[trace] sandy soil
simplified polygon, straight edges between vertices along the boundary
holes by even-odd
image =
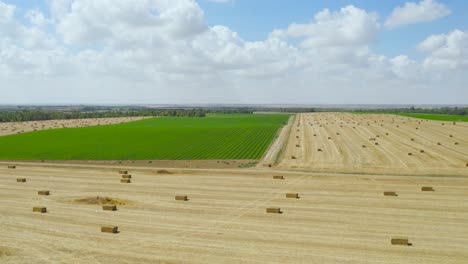
[[[105,125],[122,123],[140,120],[152,117],[119,117],[117,118],[104,118],[82,119],[58,120],[36,121],[18,122],[14,122],[0,123],[0,136],[24,133],[34,131],[44,130],[48,129],[67,128],[81,127],[101,125]]]
[[[468,177],[427,177],[319,174],[296,172],[282,172],[285,180],[272,180],[275,170],[243,169],[180,170],[169,175],[157,175],[152,168],[128,168],[133,177],[131,184],[121,184],[117,167],[96,166],[91,168],[49,164],[43,166],[18,164],[17,169],[9,169],[3,162],[0,166],[0,263],[244,263],[466,263],[468,256]],[[118,211],[103,211],[99,205],[80,204],[72,201],[97,195],[128,201],[129,205],[118,205]],[[407,236],[412,246],[391,246],[391,236]],[[119,226],[120,234],[100,233],[100,226],[114,225]],[[281,207],[283,214],[265,214],[265,207]],[[49,212],[44,214],[32,213],[32,206],[46,206]],[[189,195],[189,202],[175,201],[174,195]],[[300,199],[285,199],[287,192],[299,193]],[[397,191],[398,197],[384,197],[382,191]],[[37,190],[51,190],[51,196],[37,196]],[[421,192],[421,186],[433,186],[436,192]],[[16,183],[16,177],[27,177],[27,183]]]
[[[289,120],[288,119],[288,124],[280,129],[277,136],[271,144],[259,162],[257,167],[272,167],[276,163],[278,158],[282,151],[286,146],[295,118],[295,116],[291,116]]]
[[[114,160],[105,161],[99,160],[91,160],[87,161],[75,160],[70,161],[56,160],[44,160],[40,161],[38,160],[22,161],[31,164],[52,164],[56,165],[63,164],[71,164],[91,166],[98,165],[123,166],[129,166],[134,167],[136,166],[148,168],[206,168],[210,169],[215,168],[247,168],[256,166],[259,160],[232,160],[227,159],[223,160],[124,160],[120,161]],[[15,164],[18,162],[11,160],[2,160],[2,162],[6,162],[11,164]]]
[[[460,175],[468,175],[468,123],[460,123],[430,121],[391,115],[377,115],[341,113],[315,113],[298,115],[289,138],[288,145],[278,165],[279,168],[288,168],[315,171],[358,172],[383,174],[388,173]]]

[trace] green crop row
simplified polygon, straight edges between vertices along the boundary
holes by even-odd
[[[266,115],[237,114],[233,115],[211,115],[205,118],[167,117],[162,117],[115,125],[47,130],[15,135],[0,137],[0,159],[25,160],[177,160],[210,159],[259,159],[263,154],[275,136],[278,129],[287,122],[289,115]]]

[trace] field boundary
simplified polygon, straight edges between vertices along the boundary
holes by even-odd
[[[260,167],[276,164],[278,157],[281,153],[284,146],[287,143],[291,129],[297,115],[291,115],[286,125],[282,127],[278,130],[274,140],[272,142],[264,153],[257,166]]]
[[[4,161],[0,161],[0,165],[4,165],[5,169],[7,165],[16,164],[20,170],[19,165],[27,167],[61,168],[96,169],[100,169],[117,170],[126,169],[134,171],[154,171],[156,175],[156,170],[167,170],[173,173],[177,173],[181,172],[186,173],[205,173],[203,172],[230,173],[244,175],[247,173],[257,175],[285,174],[286,175],[305,175],[303,174],[318,176],[346,176],[353,177],[364,176],[399,177],[403,176],[407,177],[440,178],[452,178],[457,179],[464,178],[468,178],[468,175],[438,174],[423,174],[399,172],[380,173],[368,172],[349,172],[312,170],[265,168],[261,169],[255,168],[229,168],[223,169],[211,168],[185,168],[163,167],[154,167],[132,166],[131,164],[111,165],[92,165],[63,163],[58,164],[50,163],[45,163]]]

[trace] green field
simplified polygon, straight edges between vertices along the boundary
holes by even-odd
[[[167,117],[156,118],[121,124],[89,127],[46,130],[8,136],[0,137],[0,159],[5,160],[171,160],[236,159],[259,159],[263,154],[276,135],[278,128],[286,124],[289,116],[280,114],[268,115],[238,114],[234,115],[214,115],[203,118]]]
[[[398,115],[409,117],[432,120],[445,121],[467,122],[468,122],[468,116],[458,115],[454,115],[434,114],[428,114],[410,113],[401,113]]]

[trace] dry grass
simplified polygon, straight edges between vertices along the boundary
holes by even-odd
[[[0,247],[0,258],[4,257],[8,257],[12,255],[12,251],[7,248],[3,247]]]
[[[92,196],[94,197],[89,197],[74,199],[73,202],[76,203],[82,204],[97,205],[127,205],[131,203],[128,201],[123,200],[115,198],[98,196]]]

